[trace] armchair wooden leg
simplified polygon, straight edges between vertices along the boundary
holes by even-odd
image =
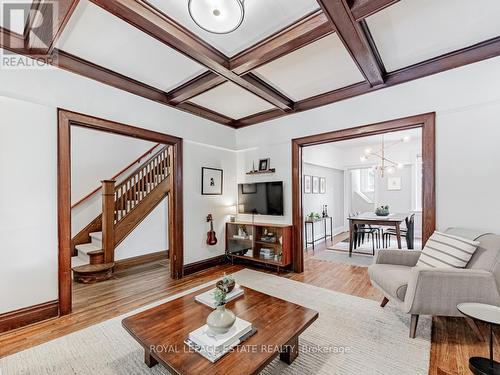
[[[418,323],[419,315],[417,314],[412,314],[411,317],[410,333],[409,336],[411,338],[415,338],[416,334],[416,331]]]
[[[384,297],[382,301],[380,306],[382,307],[386,307],[385,306],[389,301],[389,299],[385,297]]]

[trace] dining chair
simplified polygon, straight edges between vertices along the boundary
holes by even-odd
[[[406,239],[408,249],[414,249],[414,222],[415,214],[411,214],[409,218],[407,217],[405,221],[406,228],[401,228],[400,231],[401,235],[405,237]],[[385,231],[383,239],[383,244],[385,249],[390,246],[391,236],[397,237],[397,234],[395,228],[390,228]]]

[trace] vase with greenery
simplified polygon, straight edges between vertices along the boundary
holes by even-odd
[[[234,313],[230,310],[225,308],[226,299],[227,295],[227,288],[222,287],[216,287],[214,293],[214,300],[216,308],[207,318],[207,325],[213,335],[218,335],[227,333],[235,323],[236,317]],[[225,281],[229,281],[232,279],[229,278]],[[234,277],[232,280],[234,281]]]
[[[230,293],[234,288],[236,284],[235,285],[235,280],[234,276],[224,274],[224,277],[216,283],[216,287],[226,292],[226,293]]]
[[[389,206],[387,205],[383,206],[381,206],[376,208],[375,213],[378,216],[388,216],[390,212],[389,211]]]
[[[321,215],[319,213],[311,212],[312,213],[308,213],[310,214],[306,216],[307,219],[312,221],[321,219]]]

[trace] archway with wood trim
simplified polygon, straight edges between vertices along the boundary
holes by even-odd
[[[293,270],[300,273],[304,271],[303,234],[302,227],[303,217],[302,194],[302,155],[304,147],[367,136],[376,135],[397,131],[419,128],[422,130],[422,161],[423,165],[422,186],[422,243],[424,244],[436,228],[435,178],[435,112],[367,125],[299,138],[292,140],[292,207],[293,229]]]
[[[170,268],[171,277],[177,279],[183,277],[183,208],[182,139],[174,136],[81,114],[59,109],[58,114],[58,232],[59,243],[58,258],[59,315],[65,315],[71,312],[72,304],[71,257],[72,253],[71,246],[71,127],[76,126],[154,142],[171,146],[170,160],[168,161],[170,170],[168,201],[169,218],[168,233]],[[109,250],[106,256],[106,239],[103,235],[104,256],[110,257]],[[113,225],[113,222],[108,220],[107,226]],[[103,226],[107,225],[103,221]],[[114,250],[114,246],[110,246]]]

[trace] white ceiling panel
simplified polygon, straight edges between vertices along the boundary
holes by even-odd
[[[60,40],[58,47],[62,50],[119,73],[162,90],[167,91],[193,78],[206,70],[203,66],[195,62],[102,9],[86,0],[81,0]]]
[[[29,15],[29,11],[33,2],[32,0],[0,0],[0,27],[7,29],[19,34],[23,34],[27,20]]]
[[[226,55],[231,57],[254,44],[293,23],[299,19],[319,8],[318,3],[314,0],[293,0],[293,6],[291,0],[244,0],[245,17],[241,26],[236,30],[228,34],[213,34],[205,31],[196,25],[190,17],[188,10],[188,0],[148,0],[148,2],[207,42]]]
[[[392,71],[453,51],[475,44],[500,35],[500,0],[403,0],[367,18],[368,25],[387,70]]]
[[[356,83],[364,80],[363,76],[336,34],[332,34],[257,69],[254,72],[266,81],[270,83],[295,101],[307,98]]]
[[[234,119],[239,119],[254,114],[273,109],[276,107],[244,89],[230,82],[227,82],[214,88],[191,99],[190,101],[201,106]]]

